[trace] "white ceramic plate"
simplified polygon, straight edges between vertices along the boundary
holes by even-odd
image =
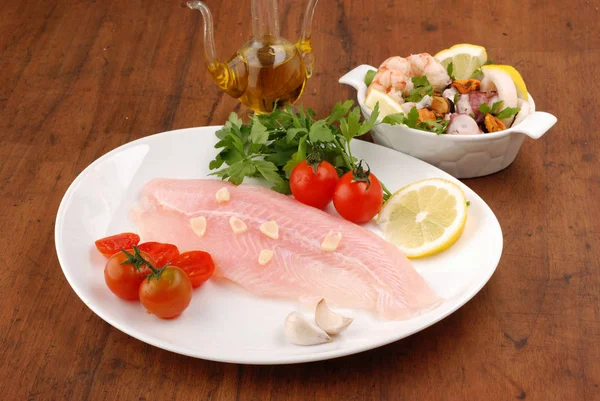
[[[441,320],[469,301],[489,280],[499,261],[502,249],[502,233],[498,222],[492,211],[478,195],[449,175],[419,160],[387,148],[361,141],[353,141],[353,154],[368,161],[373,172],[393,191],[411,182],[431,177],[442,177],[460,184],[471,203],[465,231],[455,245],[441,254],[414,262],[414,266],[446,301],[435,309],[412,319],[398,322],[384,321],[366,312],[355,310],[341,310],[356,319],[349,329],[331,343],[305,347],[286,343],[282,329],[284,318],[295,309],[312,315],[299,304],[256,297],[233,284],[218,284],[211,281],[195,291],[189,308],[177,319],[166,321],[146,313],[140,303],[123,301],[114,296],[105,286],[103,274],[105,259],[95,250],[94,241],[104,236],[126,231],[135,231],[135,226],[127,219],[127,211],[137,200],[138,192],[147,181],[155,177],[200,178],[208,176],[208,163],[216,154],[214,133],[219,127],[202,127],[169,132],[143,138],[113,150],[93,163],[78,176],[65,194],[58,211],[55,229],[56,250],[65,276],[76,293],[91,310],[114,327],[142,341],[173,352],[214,361],[256,364],[281,364],[323,360],[352,354],[378,347],[411,335]],[[377,230],[373,224],[369,229]]]

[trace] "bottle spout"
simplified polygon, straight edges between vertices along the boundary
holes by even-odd
[[[214,27],[212,15],[206,4],[201,1],[188,1],[187,6],[191,9],[200,11],[204,21],[204,47],[206,60],[209,68],[214,67],[219,64],[216,51],[214,39]]]
[[[280,37],[279,17],[277,4],[279,0],[251,0],[252,26],[253,36],[256,40],[260,41],[264,40],[264,38],[269,36],[276,39]]]
[[[304,16],[300,40],[298,41],[297,46],[301,54],[306,70],[306,74],[309,79],[312,75],[314,66],[314,57],[312,51],[311,39],[312,31],[312,22],[315,10],[318,0],[309,0]]]

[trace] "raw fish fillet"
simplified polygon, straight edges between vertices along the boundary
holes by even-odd
[[[397,320],[406,319],[437,306],[441,301],[398,248],[366,229],[320,210],[302,204],[291,198],[264,187],[245,184],[237,186],[222,181],[209,179],[186,180],[168,179],[153,179],[143,188],[139,204],[132,211],[131,216],[144,240],[177,244],[181,251],[199,249],[211,253],[217,267],[214,275],[234,281],[256,295],[297,300],[309,303],[325,298],[329,304],[339,307],[357,308],[371,311],[386,319]],[[324,238],[331,230],[342,233],[342,239],[336,251],[327,254],[320,246]],[[263,222],[275,220],[279,228],[279,239],[271,239],[258,228]],[[205,234],[201,238],[191,229],[190,218],[204,216],[207,222]],[[234,234],[229,221],[232,216],[245,222],[248,228],[247,232]],[[274,256],[268,264],[263,266],[258,263],[258,257],[262,249],[274,250]],[[225,186],[231,194],[228,203],[217,203],[215,193]]]

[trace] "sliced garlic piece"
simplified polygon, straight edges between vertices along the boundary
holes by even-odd
[[[248,230],[247,226],[243,221],[236,217],[231,217],[229,221],[230,226],[234,233],[237,234],[243,233],[247,231]]]
[[[262,233],[269,237],[273,239],[278,239],[279,237],[278,231],[278,226],[276,222],[274,221],[268,221],[261,224],[259,228]]]
[[[189,221],[193,231],[199,237],[203,237],[206,231],[207,223],[207,219],[203,216],[198,216],[200,217],[195,217],[190,219]]]
[[[342,234],[339,232],[329,231],[329,232],[325,237],[321,245],[322,250],[326,252],[334,252],[337,248],[342,238]]]
[[[314,324],[309,321],[298,312],[291,312],[286,318],[284,324],[284,333],[288,341],[297,345],[314,345],[332,341],[328,334]]]
[[[353,319],[341,315],[332,311],[327,307],[325,299],[322,299],[317,305],[315,315],[315,320],[318,326],[330,335],[337,335],[343,331],[352,323]]]
[[[230,194],[227,188],[225,187],[223,187],[216,192],[216,199],[218,203],[225,203],[229,201],[230,199]]]
[[[273,257],[275,253],[271,250],[267,249],[263,249],[260,253],[258,259],[258,263],[263,266],[269,263]]]

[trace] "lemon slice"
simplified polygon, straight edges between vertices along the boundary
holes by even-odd
[[[433,178],[412,183],[396,192],[382,207],[377,220],[383,231],[387,240],[400,248],[408,258],[418,258],[438,253],[450,247],[461,235],[465,226],[467,215],[467,207],[465,194],[459,186],[452,182],[437,178]]]
[[[453,65],[453,74],[456,79],[469,79],[476,70],[486,63],[487,59],[487,53],[485,47],[469,44],[458,44],[446,49],[445,49],[437,53],[434,57],[446,68],[452,61]]]
[[[514,84],[517,92],[518,97],[524,100],[528,101],[528,93],[526,85],[521,75],[514,67],[507,65],[498,65],[492,64],[481,67],[484,74],[484,76],[488,75],[492,72],[502,72],[506,74],[510,77]]]
[[[373,110],[376,104],[379,103],[379,117],[382,118],[390,114],[400,113],[404,113],[404,112],[399,103],[389,96],[381,91],[374,89],[370,89],[367,95],[365,102],[366,106]]]

